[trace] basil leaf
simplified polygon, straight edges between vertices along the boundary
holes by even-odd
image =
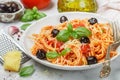
[[[79,36],[87,36],[87,37],[91,35],[91,31],[90,31],[86,28],[84,27],[80,27],[76,29],[75,30]]]
[[[73,30],[73,28],[72,24],[69,23],[67,26],[67,30],[70,32],[74,31]]]
[[[27,13],[23,15],[21,19],[22,22],[28,22],[34,20],[34,16],[30,14],[27,14]]]
[[[25,14],[29,15],[33,15],[35,13],[30,9],[26,9],[24,13]]]
[[[47,52],[46,55],[47,58],[49,58],[53,59],[58,57],[60,55],[55,51],[50,51],[52,52]]]
[[[28,24],[23,24],[20,28],[22,29],[20,30],[25,30],[32,24],[26,23]]]
[[[78,38],[78,36],[77,32],[73,31],[70,33],[71,37],[72,37],[76,39]]]
[[[83,36],[87,36],[86,33],[79,33],[78,31],[78,38],[81,38]]]
[[[24,77],[29,76],[33,74],[35,70],[33,65],[29,66],[28,66],[21,68],[21,69],[19,73],[20,76]]]
[[[70,34],[68,30],[63,30],[61,31],[60,31],[56,37],[58,41],[60,41],[65,42],[69,40]]]
[[[70,48],[67,48],[63,50],[60,55],[65,55],[71,51]]]
[[[31,9],[26,9],[23,16],[21,18],[22,23],[23,22],[27,22],[40,19],[46,16],[46,14],[42,12],[39,12],[37,8],[38,7],[34,7]]]
[[[42,18],[47,16],[45,13],[41,12],[39,14],[41,17]]]
[[[46,14],[41,12],[36,12],[34,15],[34,19],[36,19],[37,20],[42,18],[46,16]]]
[[[39,20],[37,19],[43,18],[38,14],[34,14],[34,19]]]

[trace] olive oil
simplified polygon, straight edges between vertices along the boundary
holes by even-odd
[[[96,12],[97,10],[97,4],[95,0],[58,0],[58,11],[61,12],[65,12],[76,11],[89,12]]]

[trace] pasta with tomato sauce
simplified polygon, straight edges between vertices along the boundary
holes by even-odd
[[[38,54],[38,50],[44,50],[46,58],[45,59],[54,64],[57,64],[65,66],[79,66],[93,64],[101,62],[103,62],[105,58],[108,46],[112,43],[114,42],[113,37],[112,29],[109,23],[99,23],[97,22],[93,24],[90,24],[89,19],[75,19],[73,20],[64,22],[55,26],[50,25],[46,26],[44,26],[38,34],[33,34],[32,37],[34,44],[31,49],[32,54],[36,56]],[[115,56],[117,54],[115,51],[111,51],[110,54],[111,57]]]

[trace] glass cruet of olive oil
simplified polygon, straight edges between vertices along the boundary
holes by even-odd
[[[75,11],[88,12],[96,12],[97,10],[97,5],[96,0],[58,0],[58,11],[61,12],[66,12]]]

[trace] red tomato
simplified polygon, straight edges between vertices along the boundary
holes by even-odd
[[[38,9],[42,9],[46,7],[50,4],[51,0],[21,0],[21,1],[26,8],[33,8],[35,5]]]
[[[48,45],[53,44],[55,40],[50,40],[46,43],[48,43]]]
[[[56,45],[57,51],[60,52],[63,50],[65,49],[60,47],[63,45],[63,42],[57,42]]]
[[[63,42],[57,42],[56,47],[59,48],[63,45]]]
[[[82,46],[81,44],[81,49],[82,53],[86,54],[90,52],[90,48],[89,44],[83,44]]]

